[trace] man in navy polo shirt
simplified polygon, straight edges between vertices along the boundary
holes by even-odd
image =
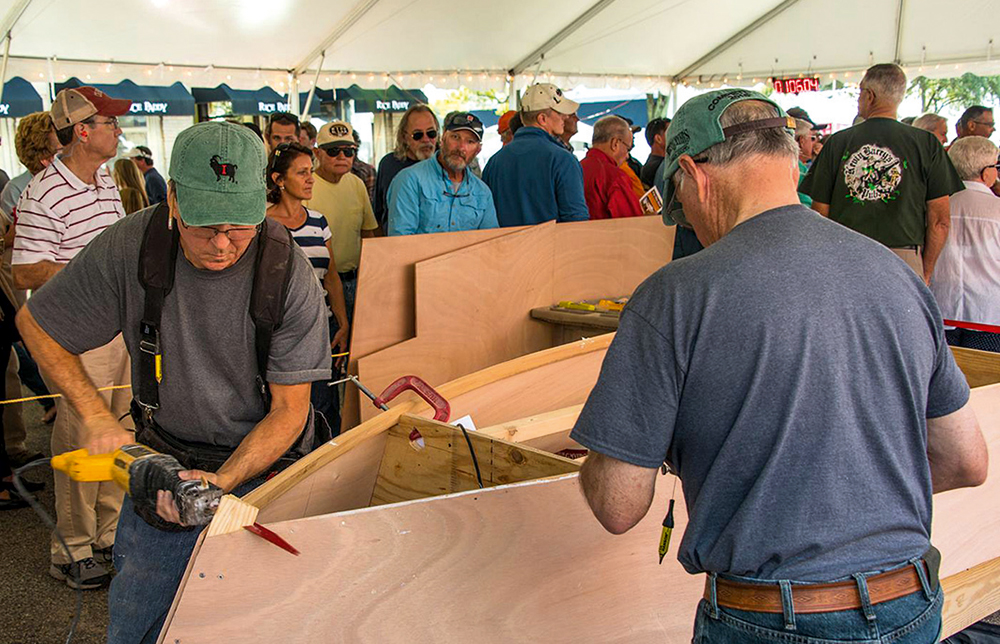
[[[510,144],[505,146],[490,159],[483,172],[483,179],[492,191],[500,226],[504,227],[535,224],[553,220],[561,222],[587,220],[589,216],[584,190],[581,166],[574,156],[564,149],[558,137],[564,132],[564,120],[577,112],[579,104],[563,96],[562,90],[551,84],[543,83],[528,87],[521,102],[520,114],[523,124]]]

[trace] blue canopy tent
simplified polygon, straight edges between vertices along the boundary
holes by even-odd
[[[43,109],[43,101],[31,83],[20,77],[13,77],[4,84],[3,96],[0,105],[0,117],[21,117]]]
[[[192,88],[191,93],[196,103],[230,102],[232,107],[232,115],[267,115],[276,111],[287,112],[289,107],[286,97],[279,94],[271,88],[266,86],[257,90],[234,90],[224,83],[214,88]]]
[[[139,85],[129,80],[124,80],[117,84],[98,84],[92,85],[111,97],[132,100],[131,115],[190,116],[195,114],[195,98],[179,81],[169,86],[153,86]],[[74,88],[89,84],[74,77],[55,86],[57,92],[67,88]]]

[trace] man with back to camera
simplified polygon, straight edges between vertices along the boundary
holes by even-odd
[[[520,115],[524,125],[517,130],[511,143],[503,147],[491,157],[483,171],[483,180],[491,189],[501,226],[530,225],[552,220],[561,222],[587,220],[589,216],[583,188],[582,168],[576,158],[565,149],[560,138],[564,131],[566,117],[577,112],[579,104],[565,97],[560,89],[551,84],[541,83],[527,88],[522,99]]]
[[[985,442],[969,402],[970,390],[946,343],[939,311],[925,283],[885,247],[817,215],[798,203],[794,123],[776,104],[757,92],[730,89],[710,92],[689,100],[676,113],[666,143],[666,202],[677,197],[706,250],[660,269],[635,290],[571,437],[592,451],[580,473],[581,486],[594,513],[607,530],[617,535],[634,527],[649,511],[660,466],[666,463],[681,479],[689,519],[677,556],[689,574],[706,574],[706,589],[695,619],[694,642],[932,642],[940,634],[942,593],[937,581],[938,554],[930,543],[932,493],[983,483],[989,466]]]

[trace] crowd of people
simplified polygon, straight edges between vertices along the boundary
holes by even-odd
[[[690,100],[673,119],[652,118],[643,132],[652,153],[643,165],[630,155],[640,128],[617,114],[598,119],[584,160],[571,154],[580,105],[550,83],[533,84],[498,124],[503,146],[479,172],[484,125],[469,111],[439,116],[427,105],[414,105],[401,116],[393,149],[373,166],[359,159],[360,138],[349,122],[337,120],[316,127],[285,112],[271,115],[263,132],[227,122],[199,123],[177,136],[166,181],[144,145],[105,168],[118,155],[119,119],[131,106],[89,87],[62,90],[49,111],[22,118],[14,145],[27,172],[10,180],[0,195],[6,257],[2,270],[0,373],[16,355],[23,382],[34,390],[64,394],[50,412],[53,454],[86,446],[103,453],[140,437],[179,457],[189,473],[241,495],[261,483],[276,462],[292,460],[340,429],[339,394],[331,382],[349,348],[363,239],[660,214],[645,197],[660,192],[665,223],[677,224],[673,257],[692,257],[656,274],[635,293],[573,438],[593,449],[582,480],[596,515],[612,532],[630,528],[648,509],[655,472],[666,461],[676,470],[684,448],[717,455],[681,469],[690,503],[702,491],[708,507],[693,514],[680,558],[691,571],[718,573],[710,583],[737,586],[754,577],[823,581],[904,568],[916,575],[923,598],[906,611],[940,604],[940,592],[925,579],[930,490],[975,484],[981,468],[977,453],[928,465],[920,435],[930,433],[936,450],[975,443],[978,429],[968,407],[968,389],[944,343],[1000,351],[999,334],[959,327],[938,331],[941,318],[1000,325],[1000,186],[992,109],[967,109],[949,146],[946,120],[928,113],[908,125],[895,120],[907,81],[899,66],[875,65],[861,83],[858,124],[829,136],[801,108],[787,111],[747,89],[720,90]],[[112,582],[109,642],[142,642],[158,633],[198,531],[158,531],[137,518],[114,483],[80,483],[55,473],[57,526],[70,552],[52,538],[50,575],[74,588],[95,589]],[[899,502],[837,519],[837,531],[811,524],[790,534],[823,536],[819,546],[790,538],[747,549],[765,514],[784,526],[806,512],[801,499],[834,491],[848,508],[851,491],[830,468],[803,489],[772,473],[771,449],[790,440],[780,471],[796,472],[795,459],[832,452],[821,431],[790,439],[803,426],[872,424],[899,426],[890,437],[851,436],[847,446],[861,454],[904,453],[906,464],[865,461],[877,497]],[[0,510],[25,507],[10,483],[11,467],[27,462],[23,424],[4,413],[0,444]],[[853,380],[827,366],[867,363],[874,347],[885,366]],[[278,322],[263,333],[254,301],[277,301]],[[727,446],[725,435],[770,427],[756,446]],[[754,475],[724,483],[708,467],[748,467]],[[173,247],[173,264],[148,268],[154,243]],[[283,274],[283,287],[268,297],[257,273]],[[832,399],[807,383],[832,379],[843,386]],[[164,497],[157,511],[164,522],[180,522],[171,500]],[[720,400],[720,373],[740,383]],[[887,548],[879,535],[892,528],[906,535]],[[623,418],[620,400],[648,392]],[[147,272],[175,276],[152,288]],[[721,606],[713,600],[703,611],[716,620]],[[749,325],[747,311],[770,311]],[[268,264],[284,248],[290,261]],[[668,428],[654,437],[641,429]]]

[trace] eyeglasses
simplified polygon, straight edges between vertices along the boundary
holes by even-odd
[[[256,235],[259,230],[260,226],[234,228],[224,231],[208,226],[202,226],[198,227],[186,225],[179,217],[178,220],[181,227],[188,231],[191,236],[202,241],[211,241],[218,235],[224,235],[232,242],[240,242],[250,240]]]
[[[980,175],[987,170],[992,168],[998,170],[996,171],[1000,172],[1000,163],[996,163],[998,164],[993,164],[985,166],[980,172]]]
[[[111,125],[113,130],[119,127],[118,117],[109,117],[109,120],[105,121],[97,121],[92,119],[88,119],[82,122],[88,125],[94,126],[101,125]]]
[[[433,140],[437,138],[438,132],[434,129],[430,129],[426,131],[421,131],[419,130],[411,132],[410,135],[414,141],[420,141],[426,135],[429,140]]]
[[[975,121],[975,120],[972,122],[991,128],[995,128],[995,122],[989,122]]]
[[[332,148],[325,148],[323,149],[327,156],[334,159],[342,154],[347,158],[353,158],[357,149],[350,147],[334,147]]]

